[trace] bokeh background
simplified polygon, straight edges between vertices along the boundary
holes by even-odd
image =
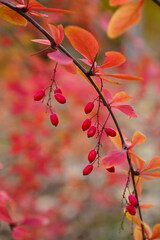
[[[123,219],[123,210],[122,197],[126,179],[123,170],[125,166],[117,167],[115,173],[109,173],[97,165],[92,173],[85,178],[82,174],[83,168],[88,164],[87,158],[89,150],[96,146],[96,138],[88,139],[85,133],[81,131],[81,124],[86,117],[84,113],[84,107],[88,101],[92,101],[97,95],[87,81],[79,75],[73,75],[58,65],[56,75],[56,81],[66,97],[67,101],[63,106],[55,102],[53,97],[53,108],[59,116],[60,122],[57,128],[52,126],[49,119],[50,114],[46,108],[47,95],[44,102],[34,102],[33,97],[34,93],[39,89],[50,86],[55,63],[48,59],[46,55],[49,51],[33,56],[36,52],[43,49],[42,45],[31,42],[32,39],[44,37],[30,24],[25,27],[20,27],[6,22],[0,18],[0,150],[0,157],[3,167],[0,171],[0,200],[6,194],[13,202],[15,213],[9,204],[10,213],[18,223],[26,217],[35,216],[41,216],[41,224],[26,227],[31,234],[25,239],[44,240],[62,239],[67,240],[75,240],[133,239],[132,232],[133,226],[127,219]],[[142,21],[120,37],[112,40],[107,37],[106,31],[110,17],[116,8],[109,7],[108,1],[102,0],[70,0],[46,1],[39,1],[46,6],[74,10],[77,14],[50,14],[47,22],[57,24],[61,23],[64,27],[70,24],[81,26],[94,34],[99,43],[100,49],[97,59],[98,64],[103,62],[105,51],[121,51],[127,58],[127,62],[117,69],[118,71],[143,77],[144,82],[125,82],[120,86],[104,84],[105,88],[113,94],[123,90],[134,99],[130,100],[138,117],[129,119],[124,113],[115,112],[117,118],[122,130],[127,137],[131,139],[136,130],[141,131],[147,138],[147,142],[136,148],[136,153],[147,162],[155,156],[160,155],[160,90],[160,50],[159,46],[160,36],[159,24],[160,20],[160,8],[151,1],[145,1]],[[159,185],[159,179],[144,182],[144,188],[140,199],[140,203],[151,203],[156,205],[153,209],[143,210],[143,218],[151,227],[160,222]],[[7,223],[0,222],[0,240],[12,240],[10,228]],[[102,156],[115,147],[105,135],[102,140],[103,146],[101,150]],[[81,57],[72,48],[65,37],[63,44],[76,58]],[[37,19],[48,30],[46,19]],[[110,126],[114,127],[113,122],[109,120]],[[101,116],[105,117],[104,111]]]

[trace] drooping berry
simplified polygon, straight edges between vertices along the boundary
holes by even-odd
[[[91,126],[88,130],[87,133],[88,137],[93,137],[95,135],[96,131],[96,127],[95,126]]]
[[[111,167],[106,169],[107,171],[111,173],[115,172],[115,167],[113,166]]]
[[[35,101],[39,101],[42,100],[45,95],[45,90],[43,89],[41,89],[37,91],[34,95],[34,99]]]
[[[57,114],[54,113],[50,115],[50,120],[52,124],[52,125],[57,126],[59,122],[59,120]]]
[[[136,206],[138,203],[137,198],[132,194],[128,196],[128,199],[131,205]]]
[[[54,95],[55,94],[59,93],[62,94],[62,92],[60,88],[56,88],[54,91]]]
[[[127,210],[131,215],[135,215],[136,214],[136,210],[134,206],[130,204],[129,205],[128,204],[126,208]]]
[[[58,100],[56,101],[62,104],[64,104],[66,102],[66,98],[60,93],[56,93],[55,95],[55,99]]]
[[[89,162],[93,162],[95,160],[97,153],[98,152],[94,150],[96,149],[93,149],[89,152],[88,157]]]
[[[116,136],[116,132],[113,128],[107,127],[109,128],[105,128],[105,131],[108,136],[115,137]]]
[[[93,165],[90,164],[86,166],[83,170],[83,175],[88,175],[92,172],[93,168]]]
[[[86,119],[86,121],[85,119],[82,125],[82,130],[84,131],[88,130],[91,125],[91,120],[90,119]]]
[[[94,107],[94,103],[92,102],[88,102],[87,105],[86,105],[84,110],[86,114],[90,113],[93,109]]]

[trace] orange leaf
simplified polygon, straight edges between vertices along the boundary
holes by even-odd
[[[160,168],[160,156],[156,156],[158,157],[154,157],[153,160],[152,158],[148,165],[143,171],[146,171],[158,168]]]
[[[130,214],[127,212],[125,213],[127,214],[125,214],[128,219],[136,225],[139,226],[141,226],[142,222],[139,216],[138,215],[134,215],[134,216]]]
[[[111,104],[115,103],[119,103],[123,102],[128,101],[133,98],[131,97],[124,92],[120,92],[116,94],[115,94],[111,102],[109,103]]]
[[[99,75],[100,78],[107,82],[108,82],[112,84],[121,85],[121,83],[119,82],[117,82],[113,80],[100,76]]]
[[[143,160],[133,152],[129,152],[129,157],[130,155],[131,160],[135,165],[138,170],[140,171],[144,168],[145,164],[145,161]]]
[[[110,137],[110,139],[119,150],[122,149],[122,144],[120,136],[118,132],[116,132],[116,136],[114,137]]]
[[[155,171],[157,172],[146,173],[140,174],[143,176],[144,175],[145,176],[158,177],[160,178],[160,171]]]
[[[96,55],[98,51],[98,43],[94,36],[89,32],[85,30],[82,28],[75,26],[67,26],[65,29],[65,33],[71,43],[74,48],[89,60],[90,60],[91,63],[93,63]]]
[[[126,74],[103,74],[103,76],[106,76],[120,79],[130,81],[142,81],[143,79],[139,77]]]
[[[142,191],[142,178],[139,176],[135,176],[135,181],[137,193],[138,197],[139,197]]]
[[[106,58],[105,56],[105,61],[103,63],[100,67],[103,69],[109,68],[111,67],[115,67],[120,65],[126,61],[126,60],[125,56],[118,52],[110,51],[111,52],[106,52],[105,54]]]
[[[154,207],[154,205],[152,204],[144,204],[140,205],[140,208],[143,209],[148,209]]]
[[[109,6],[115,6],[123,4],[128,2],[132,0],[110,0],[109,4],[111,5]]]
[[[0,7],[0,17],[9,22],[17,25],[21,25],[26,26],[27,24],[27,20],[18,13],[6,6],[2,5]]]
[[[143,240],[142,230],[141,226],[136,226],[136,227],[134,231],[134,240]],[[152,232],[150,228],[147,224],[143,222],[144,232],[144,233],[146,237],[146,239],[151,239],[148,237],[150,237]]]
[[[140,132],[138,131],[136,131],[133,136],[132,141],[132,147],[133,147],[137,145],[141,144],[145,142],[147,138]]]
[[[138,1],[125,4],[122,6],[115,12],[110,21],[107,32],[109,37],[112,38],[114,38],[120,35],[126,31],[127,29],[136,24],[140,21],[142,13],[141,15],[141,13],[144,1],[145,0],[140,0]]]
[[[156,224],[153,229],[151,238],[149,239],[151,240],[155,239],[159,239],[160,237],[160,224]]]

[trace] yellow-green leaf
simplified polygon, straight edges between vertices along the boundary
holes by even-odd
[[[17,25],[21,25],[26,26],[27,24],[27,20],[22,16],[18,13],[6,6],[1,5],[0,8],[0,17],[9,22]]]

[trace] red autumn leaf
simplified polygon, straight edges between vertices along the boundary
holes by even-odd
[[[29,232],[24,228],[19,226],[18,227],[14,227],[12,231],[12,235],[14,239],[19,240],[27,239],[26,238],[28,234],[29,236]]]
[[[6,207],[4,207],[0,206],[0,220],[4,221],[8,223],[13,223],[13,221]]]
[[[115,94],[113,98],[110,102],[110,104],[116,103],[120,103],[128,101],[133,98],[131,97],[124,92],[120,92],[116,94]]]
[[[125,114],[131,117],[137,117],[137,116],[132,106],[130,105],[120,105],[116,106],[113,106],[113,107],[118,109]]]
[[[74,26],[67,26],[65,29],[65,33],[72,45],[76,50],[84,56],[92,63],[93,63],[96,55],[98,51],[98,43],[94,36],[89,32],[80,27]]]
[[[9,22],[17,25],[21,25],[26,26],[27,24],[27,20],[22,16],[18,13],[6,6],[2,5],[0,7],[0,17]]]
[[[41,39],[35,39],[31,40],[31,41],[42,44],[47,45],[51,45],[51,44],[49,40]]]
[[[48,224],[49,222],[48,218],[41,216],[32,216],[34,217],[29,217],[25,218],[21,224],[21,225],[36,226],[43,226]]]
[[[110,6],[115,6],[123,4],[128,2],[132,0],[110,0],[109,2]]]
[[[111,52],[106,52],[105,55],[105,60],[100,67],[103,69],[109,68],[111,67],[115,67],[120,65],[126,61],[126,60],[125,56],[118,52],[110,51]]]
[[[123,80],[132,81],[142,81],[143,79],[139,77],[126,74],[101,74],[104,76],[116,78]]]
[[[63,31],[63,26],[61,24],[57,25],[57,26],[53,24],[49,24],[50,29],[55,42],[57,47],[60,45],[63,40],[64,36]]]
[[[140,21],[141,17],[142,8],[144,3],[144,0],[138,0],[140,1],[136,1],[122,5],[114,14],[111,19],[109,24],[107,32],[109,37],[112,38],[114,38],[120,35],[126,31],[129,28],[136,24]]]
[[[142,132],[136,131],[133,136],[132,141],[132,147],[133,147],[140,144],[144,143],[146,141],[146,137],[141,133]]]
[[[63,54],[58,50],[54,51],[56,52],[48,53],[47,55],[50,59],[60,64],[65,65],[71,64],[73,61],[71,58]]]
[[[126,156],[127,151],[125,150],[115,150],[108,153],[108,154],[101,159],[101,163],[104,168],[107,168],[111,166],[116,166],[121,164],[126,160],[127,154]]]

